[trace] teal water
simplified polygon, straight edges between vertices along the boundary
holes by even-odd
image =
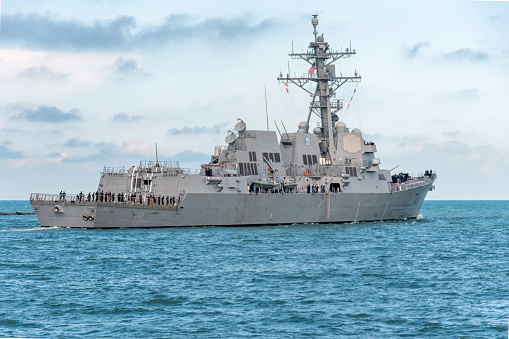
[[[508,338],[509,311],[509,201],[426,201],[422,207],[423,220],[377,223],[226,228],[221,227],[170,229],[98,230],[41,229],[35,216],[0,216],[0,337],[136,337],[171,338],[180,337],[235,338],[256,336],[265,338],[312,337],[461,337]],[[0,212],[32,211],[27,201],[0,201]]]

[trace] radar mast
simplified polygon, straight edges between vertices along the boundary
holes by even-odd
[[[310,44],[306,53],[292,53],[288,55],[293,59],[302,59],[311,65],[309,72],[301,77],[292,77],[288,73],[285,78],[281,72],[278,81],[282,83],[292,83],[309,93],[312,98],[306,125],[305,132],[309,133],[309,123],[312,112],[319,117],[321,122],[320,143],[320,149],[322,157],[329,159],[332,165],[337,163],[337,153],[334,140],[335,132],[335,124],[338,120],[337,112],[343,108],[343,103],[339,100],[331,101],[331,97],[335,96],[335,92],[343,85],[348,82],[360,82],[361,78],[355,70],[354,76],[336,76],[334,62],[343,57],[349,57],[356,54],[355,50],[347,48],[343,51],[334,51],[330,50],[328,43],[324,41],[324,34],[318,35],[317,31],[318,19],[318,15],[313,15],[311,22],[314,29],[313,33],[315,38]],[[304,86],[311,81],[316,83],[316,87],[314,93],[307,90]]]

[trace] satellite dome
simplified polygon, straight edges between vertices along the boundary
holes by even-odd
[[[300,122],[298,126],[299,130],[302,129],[300,130],[305,130],[305,129],[307,125],[307,123],[303,121],[301,122]]]
[[[321,133],[321,129],[320,127],[316,127],[313,129],[313,133],[317,135],[320,135]]]
[[[360,129],[356,128],[352,130],[352,133],[358,135],[358,136],[362,136],[362,133]]]

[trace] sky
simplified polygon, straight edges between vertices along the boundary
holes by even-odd
[[[288,94],[277,80],[279,73],[299,75],[307,73],[308,65],[290,58],[287,53],[305,51],[312,40],[311,14],[318,14],[318,31],[335,51],[352,46],[358,54],[337,64],[335,71],[347,75],[357,71],[362,77],[362,83],[345,85],[337,92],[347,106],[356,88],[349,110],[343,109],[340,116],[349,128],[361,128],[365,139],[376,143],[383,168],[418,174],[429,168],[437,173],[436,190],[428,194],[428,199],[509,200],[508,97],[509,89],[509,2],[503,1],[277,1],[235,1],[83,0],[5,0],[1,2],[0,41],[0,158],[4,180],[0,190],[0,200],[29,199],[30,193],[85,192],[96,190],[103,167],[126,168],[146,160],[155,160],[155,143],[160,160],[179,160],[181,167],[195,169],[209,161],[215,145],[224,145],[224,139],[240,117],[245,121],[248,129],[266,129],[265,86],[271,131],[283,122],[289,132],[296,131],[298,123],[307,117],[309,96],[299,88],[291,87]]]

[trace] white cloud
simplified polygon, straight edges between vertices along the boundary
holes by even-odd
[[[121,150],[123,153],[141,155],[153,153],[155,154],[155,144],[153,147],[141,141],[137,140],[131,140],[123,142]]]

